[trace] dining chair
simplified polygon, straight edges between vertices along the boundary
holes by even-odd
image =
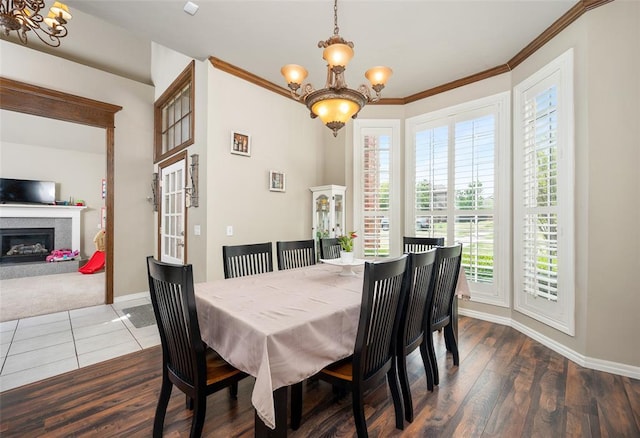
[[[335,259],[340,257],[341,246],[337,238],[321,238],[320,241],[320,259]]]
[[[273,266],[272,243],[267,241],[266,243],[250,244],[230,246],[222,246],[224,269],[224,276],[226,279],[264,273],[273,271]]]
[[[385,261],[365,262],[361,307],[353,355],[347,358],[329,365],[318,373],[317,377],[330,383],[335,386],[350,389],[352,396],[352,406],[358,438],[368,438],[363,396],[366,390],[379,384],[380,378],[386,376],[391,392],[395,412],[396,428],[404,429],[402,397],[400,391],[395,358],[395,349],[398,321],[398,313],[403,291],[403,279],[407,262],[407,254],[396,259]],[[292,385],[292,424],[294,428],[300,424],[302,397],[302,383]]]
[[[413,408],[407,366],[407,356],[419,347],[427,380],[432,373],[430,360],[427,351],[425,328],[428,295],[435,282],[434,268],[436,257],[436,248],[426,252],[408,253],[407,267],[403,281],[404,292],[399,314],[398,338],[396,344],[396,358],[400,384],[403,396],[405,419],[409,422],[413,422]]]
[[[224,388],[230,388],[232,397],[236,398],[238,381],[248,376],[226,362],[202,341],[197,317],[193,281],[192,265],[176,265],[159,262],[150,255],[147,259],[147,267],[150,295],[161,341],[163,361],[162,368],[162,382],[153,425],[153,438],[162,438],[165,416],[173,385],[186,394],[187,407],[194,410],[190,437],[201,437],[206,411],[206,397],[211,394]]]
[[[280,241],[276,242],[276,246],[278,269],[282,270],[302,267],[316,264],[316,259],[315,242],[312,238],[308,240],[292,241]]]
[[[458,244],[453,246],[441,247],[436,248],[436,259],[434,267],[434,286],[430,288],[427,300],[427,314],[425,331],[427,344],[427,352],[431,365],[431,376],[427,375],[427,388],[432,391],[434,386],[439,384],[439,375],[433,340],[433,332],[443,329],[446,347],[448,351],[452,353],[454,366],[459,366],[459,355],[455,331],[453,326],[454,320],[452,313],[456,287],[461,264],[462,244]]]
[[[442,237],[413,237],[403,236],[403,247],[405,253],[414,252],[422,252],[427,251],[437,246],[444,246],[446,240]]]

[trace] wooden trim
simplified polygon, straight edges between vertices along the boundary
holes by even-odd
[[[410,103],[438,94],[466,85],[508,72],[510,70],[507,64],[503,64],[481,72],[462,78],[453,81],[421,92],[407,97],[404,99],[405,103]]]
[[[403,98],[383,98],[375,104],[381,105],[402,105],[410,103],[466,85],[511,71],[517,66],[586,12],[615,0],[580,0],[580,1],[507,62],[487,70],[467,76]],[[214,57],[208,58],[214,67],[230,74],[294,100],[289,90],[274,84],[253,74]]]
[[[590,10],[608,3],[614,0],[581,0],[530,43],[513,57],[507,63],[512,70],[561,32],[574,22],[586,12]]]
[[[298,101],[291,96],[291,92],[287,89],[279,86],[256,75],[233,65],[214,57],[209,57],[209,60],[214,68],[218,69],[225,72],[271,91],[296,101]]]
[[[114,105],[9,79],[0,77],[0,108],[7,110],[102,128],[106,129],[106,140],[107,194],[106,201],[107,213],[106,236],[106,269],[105,304],[112,304],[114,297],[113,275],[114,271],[114,215],[115,197],[114,193],[115,155],[115,113],[121,110],[121,106]]]
[[[122,109],[122,107],[82,97],[21,82],[6,78],[0,76],[0,100],[2,109],[87,125],[104,128],[114,127],[114,114]]]

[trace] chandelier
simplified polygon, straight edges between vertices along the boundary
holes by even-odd
[[[45,6],[44,0],[0,0],[0,26],[7,37],[11,31],[15,31],[23,44],[27,44],[27,32],[32,31],[42,41],[52,47],[58,47],[60,44],[60,38],[67,36],[67,29],[65,25],[72,17],[66,4],[56,1],[50,9],[48,15],[45,17],[39,13]]]
[[[281,71],[291,91],[292,97],[305,103],[310,112],[311,118],[319,117],[326,126],[333,131],[334,138],[349,118],[356,118],[359,112],[366,103],[372,103],[380,100],[380,94],[392,72],[390,68],[381,66],[370,69],[364,74],[371,84],[371,90],[367,85],[361,84],[356,91],[347,87],[344,77],[344,73],[346,66],[353,56],[353,42],[347,41],[340,37],[337,21],[337,0],[334,0],[334,33],[328,40],[318,42],[318,48],[324,48],[323,59],[327,61],[327,80],[324,88],[316,90],[308,83],[302,86],[301,94],[297,94],[308,73],[304,67],[294,64],[289,64],[282,67]]]

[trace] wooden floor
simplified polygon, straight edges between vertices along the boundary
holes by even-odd
[[[366,413],[370,437],[640,437],[640,381],[583,368],[511,328],[461,316],[459,338],[461,367],[453,367],[451,356],[446,354],[441,336],[436,334],[441,382],[434,392],[428,392],[419,353],[415,351],[409,358],[416,419],[402,431],[396,430],[390,397],[386,383],[368,393]],[[0,394],[0,433],[1,437],[150,437],[160,382],[161,350],[154,347]],[[305,385],[303,423],[298,431],[290,431],[290,437],[354,437],[355,431],[349,396],[335,401],[330,385],[317,381]],[[253,437],[254,413],[250,402],[253,379],[241,380],[237,400],[231,400],[226,390],[209,397],[203,437]],[[174,389],[165,424],[165,437],[187,437],[192,413],[185,409],[184,396]]]

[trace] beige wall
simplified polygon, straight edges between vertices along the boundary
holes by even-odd
[[[588,13],[586,19],[588,47],[586,65],[588,73],[585,84],[588,95],[586,122],[588,129],[588,206],[584,219],[588,232],[588,242],[583,246],[588,258],[588,270],[585,274],[587,286],[587,339],[585,352],[587,356],[640,366],[640,342],[637,337],[640,332],[640,288],[637,278],[640,271],[640,195],[640,2],[617,1]]]
[[[0,41],[0,76],[121,106],[124,108],[115,115],[115,181],[114,296],[119,296],[148,290],[144,260],[146,256],[152,253],[154,232],[152,206],[145,200],[149,195],[152,168],[153,87],[30,49],[21,45]]]
[[[321,130],[325,129],[318,121],[310,119],[306,108],[298,103],[216,69],[210,66],[208,73],[209,90],[207,186],[203,194],[207,199],[207,279],[223,278],[221,246],[272,241],[282,240],[312,239],[311,208],[311,194],[309,187],[324,184],[323,175],[325,160]],[[251,134],[251,157],[230,154],[230,138],[232,129]],[[270,192],[268,184],[269,169],[286,173],[286,193]],[[233,226],[234,236],[225,236],[227,225]]]

